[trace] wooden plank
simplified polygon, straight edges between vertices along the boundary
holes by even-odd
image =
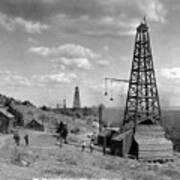
[[[159,154],[155,153],[157,154],[141,154],[140,153],[139,158],[142,157],[152,157],[150,158],[155,157],[174,157],[170,154]]]

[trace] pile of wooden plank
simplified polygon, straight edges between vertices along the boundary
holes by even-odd
[[[159,160],[164,161],[169,160],[173,160],[173,146],[171,141],[165,138],[165,133],[162,127],[158,125],[139,125],[136,127],[135,140],[138,145],[138,158],[139,160],[148,161],[152,161]]]

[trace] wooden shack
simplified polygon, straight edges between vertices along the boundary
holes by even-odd
[[[3,133],[9,133],[14,126],[15,119],[14,115],[13,115],[10,113],[9,113],[7,108],[5,107],[0,107],[0,132]]]
[[[163,129],[160,125],[141,125],[139,124],[136,128],[136,130],[134,134],[133,130],[129,130],[123,133],[114,136],[111,141],[111,154],[118,155],[122,157],[130,156],[131,157],[136,158],[142,161],[160,161],[173,160],[173,146],[171,141],[165,138],[165,133]]]
[[[134,148],[132,147],[131,147],[133,139],[133,131],[131,130],[129,130],[125,132],[117,135],[114,135],[111,140],[111,144],[110,149],[112,155],[117,155],[122,157],[123,156],[129,152],[130,152],[130,149]]]
[[[28,123],[27,123],[25,127],[33,130],[44,131],[44,126],[42,122],[38,120],[34,119],[33,119]]]
[[[105,137],[106,139],[107,147],[110,147],[112,137],[116,134],[118,133],[119,128],[115,128],[111,127],[113,128],[108,127],[110,128],[105,128],[102,132],[98,134],[97,141],[98,145],[103,146],[104,142]]]

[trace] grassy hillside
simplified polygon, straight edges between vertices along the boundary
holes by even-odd
[[[31,105],[25,105],[17,103],[13,103],[13,109],[17,110],[21,114],[25,124],[26,124],[33,119],[33,118],[43,122],[47,128],[47,129],[51,130],[61,121],[66,121],[71,129],[76,128],[81,128],[82,131],[86,131],[88,127],[88,123],[92,123],[90,118],[88,117],[83,119],[79,119],[73,120],[72,116],[68,116],[58,113],[56,113],[52,111],[45,111],[41,109]],[[180,111],[176,110],[164,110],[166,111],[162,111],[162,124],[166,131],[172,136],[178,136],[173,134],[173,131],[178,132],[180,132]],[[124,111],[120,109],[110,108],[105,108],[103,111],[103,120],[104,124],[108,124],[112,126],[120,126],[122,122],[124,113]]]
[[[55,132],[56,130],[57,125],[61,122],[59,121],[67,122],[69,131],[79,129],[81,133],[89,132],[95,131],[94,130],[92,126],[91,127],[92,123],[90,120],[86,119],[81,119],[75,118],[58,113],[48,110],[49,111],[45,111],[39,108],[33,107],[35,106],[30,106],[19,104],[13,104],[13,108],[21,114],[22,114],[22,118],[24,122],[24,126],[33,119],[35,119],[43,123],[45,127],[45,130],[49,132]]]
[[[1,149],[0,147],[0,163],[1,179],[4,180],[6,179],[11,180],[17,179],[20,180],[31,180],[34,178],[78,178],[99,179],[103,178],[125,180],[180,180],[180,161],[177,155],[175,163],[159,164],[152,164],[144,163],[133,160],[128,159],[124,159],[117,157],[108,155],[104,156],[101,151],[95,151],[91,154],[88,148],[82,153],[78,141],[76,145],[69,139],[69,144],[66,144],[61,148],[56,145],[56,139],[52,136],[50,134],[33,132],[34,131],[29,131],[30,139],[30,146],[25,148],[22,141],[20,147],[15,148],[14,143],[11,137]],[[22,131],[20,135],[23,136],[24,132]]]

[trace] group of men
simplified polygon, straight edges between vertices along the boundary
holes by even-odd
[[[61,121],[58,126],[56,133],[58,133],[58,138],[57,138],[59,142],[60,147],[62,147],[63,142],[63,140],[65,144],[69,143],[67,141],[68,131],[68,127],[66,122],[63,122]],[[94,138],[92,137],[89,144],[90,152],[93,152],[94,148]],[[86,147],[87,146],[86,141],[83,141],[81,145],[82,149],[82,151],[84,151]]]
[[[20,136],[18,132],[15,132],[13,136],[13,138],[15,142],[15,143],[18,147],[20,144],[20,140],[21,140]],[[29,144],[29,135],[26,133],[24,136],[25,145],[28,146]]]
[[[94,142],[91,138],[89,145],[90,150],[91,154],[94,150]],[[81,147],[83,148],[80,150],[85,151],[86,145],[87,147],[86,141],[82,141]]]

